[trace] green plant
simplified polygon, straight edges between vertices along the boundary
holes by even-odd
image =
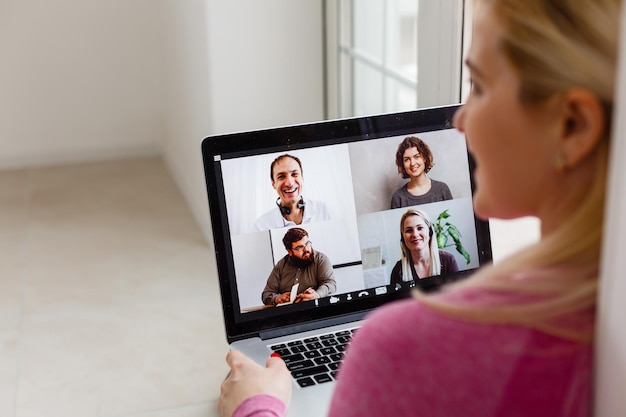
[[[447,209],[439,214],[435,226],[435,230],[437,237],[437,243],[440,250],[454,245],[456,249],[465,259],[467,264],[469,264],[471,259],[469,254],[465,249],[461,241],[461,235],[457,227],[448,221],[447,220],[450,216]],[[454,244],[448,244],[449,238],[452,238]]]

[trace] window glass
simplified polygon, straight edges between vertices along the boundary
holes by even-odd
[[[464,0],[326,0],[327,53],[328,117],[333,118],[406,110],[422,107],[459,103],[461,95],[461,81]]]
[[[385,29],[384,20],[380,17],[384,16],[386,2],[383,0],[358,0],[353,2],[353,31],[354,35],[353,44],[354,49],[361,54],[367,56],[371,59],[381,63],[383,56],[383,48],[385,36]]]
[[[414,0],[398,0],[389,3],[389,9],[387,21],[388,34],[387,39],[387,63],[390,68],[401,73],[406,77],[417,83],[417,30],[418,2]]]
[[[382,99],[383,95],[383,77],[381,72],[362,62],[355,61],[354,68],[354,115],[366,115],[384,112],[384,104]]]
[[[385,96],[385,107],[388,112],[397,112],[415,109],[415,104],[417,101],[417,93],[416,89],[398,81],[390,77],[388,77],[386,81]]]

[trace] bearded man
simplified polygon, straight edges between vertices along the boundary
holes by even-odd
[[[307,231],[298,227],[288,229],[283,238],[283,243],[288,254],[277,262],[270,275],[262,295],[262,300],[265,305],[276,305],[284,303],[306,301],[328,296],[336,291],[336,283],[333,268],[329,258],[325,254],[313,250]],[[297,284],[299,285],[292,300],[292,289]]]

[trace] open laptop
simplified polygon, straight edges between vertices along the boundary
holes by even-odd
[[[415,287],[425,291],[436,291],[446,283],[467,277],[480,266],[492,260],[488,223],[475,218],[472,206],[472,160],[467,151],[464,135],[453,129],[452,119],[458,105],[397,113],[328,121],[208,137],[202,142],[202,149],[226,333],[231,348],[242,351],[262,365],[275,349],[294,366],[294,360],[316,360],[304,355],[303,349],[336,334],[342,337],[340,344],[347,342],[369,312],[383,304],[409,296]],[[280,212],[277,202],[277,191],[272,187],[270,163],[283,154],[295,155],[302,163],[301,193],[307,200],[322,201],[330,214],[324,219],[298,225],[307,231],[314,250],[324,253],[332,262],[336,288],[333,293],[320,299],[280,306],[264,305],[261,296],[274,265],[287,254],[282,239],[290,225],[259,230],[257,219],[267,212]],[[395,161],[398,145],[408,136],[418,137],[427,144],[433,156],[434,165],[427,175],[430,179],[446,183],[453,198],[413,206],[428,214],[444,250],[453,255],[459,268],[458,272],[390,285],[392,269],[401,258],[399,217],[411,207],[391,208],[391,196],[408,182],[398,172]],[[335,365],[317,364],[313,375],[294,375],[294,392],[288,416],[322,416],[326,414],[341,361],[340,352],[334,356]]]

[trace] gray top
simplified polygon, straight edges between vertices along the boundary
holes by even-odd
[[[299,283],[298,294],[309,288],[313,289],[322,297],[328,296],[336,291],[336,282],[334,277],[334,273],[331,261],[326,255],[315,250],[313,263],[302,269],[293,264],[288,254],[276,264],[268,278],[267,283],[262,294],[262,300],[265,305],[272,305],[274,297],[279,294],[291,291],[292,286],[297,282]]]
[[[451,272],[455,272],[460,271],[454,255],[444,250],[439,249],[439,256],[441,264],[441,276]],[[397,262],[392,270],[390,281],[390,284],[401,283],[403,282],[402,271],[402,260]],[[411,272],[413,280],[418,281],[420,278],[414,268],[411,268]]]
[[[391,209],[414,206],[429,203],[440,201],[449,200],[453,198],[449,188],[446,183],[432,179],[431,180],[431,187],[429,191],[423,195],[415,196],[409,193],[407,189],[408,184],[406,184],[394,192],[391,201]]]

